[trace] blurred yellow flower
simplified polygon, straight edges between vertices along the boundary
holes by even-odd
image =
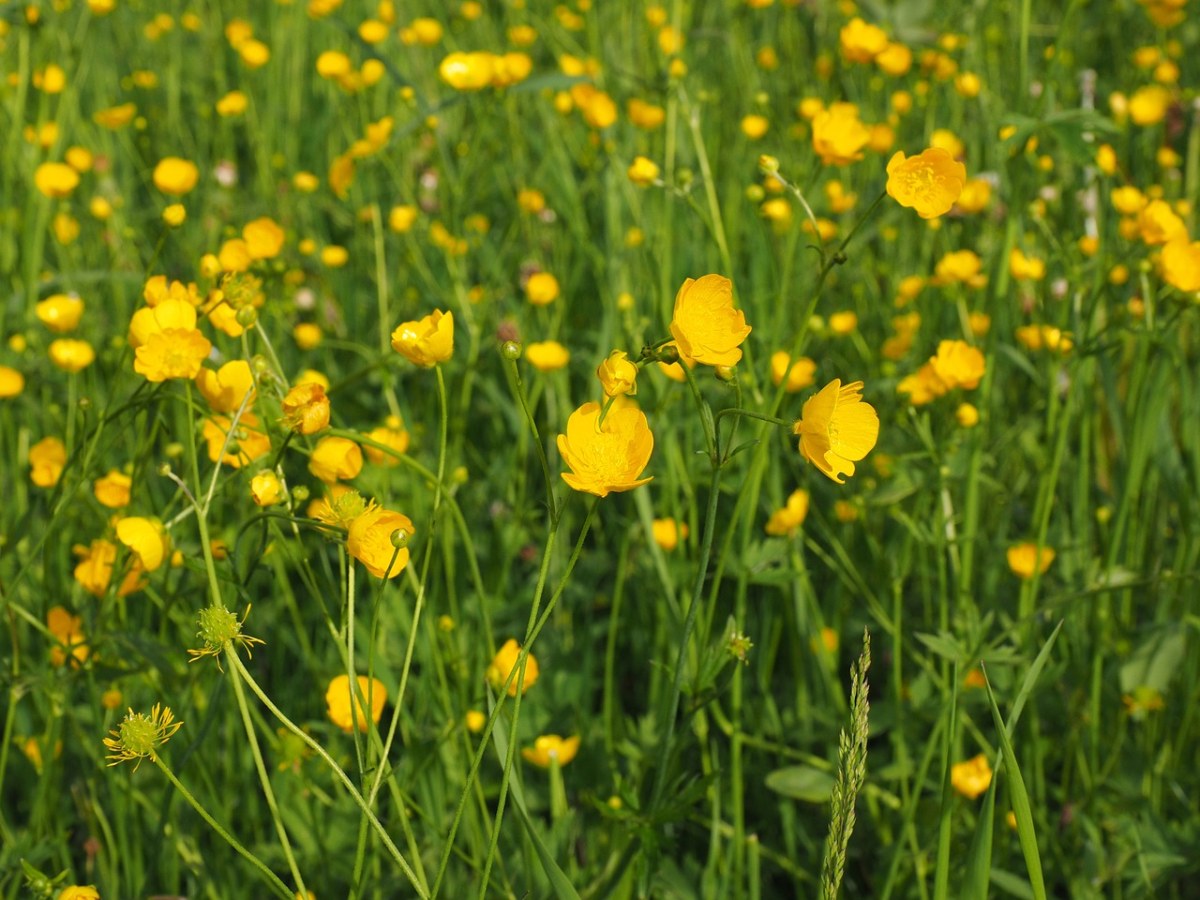
[[[786,380],[785,391],[789,393],[795,393],[813,384],[815,379],[816,362],[808,357],[802,357],[791,363],[788,352],[780,350],[773,353],[770,360],[772,381],[776,386],[782,383],[786,372]]]
[[[330,420],[330,403],[323,386],[312,382],[305,382],[292,387],[282,400],[283,423],[291,430],[304,435],[316,434],[328,427]]]
[[[400,513],[371,504],[359,515],[354,518],[349,525],[346,546],[350,555],[361,562],[374,577],[391,579],[400,574],[406,567],[411,556],[406,544],[414,531],[414,525],[408,517]],[[394,532],[403,532],[403,539],[398,546],[392,542]]]
[[[447,84],[458,91],[477,91],[489,86],[494,72],[494,58],[492,54],[484,52],[453,52],[443,59],[438,68],[439,77]]]
[[[1129,115],[1134,124],[1141,126],[1147,126],[1159,123],[1165,118],[1172,101],[1171,91],[1159,84],[1153,84],[1139,88],[1129,97],[1128,104]]]
[[[663,551],[670,552],[676,549],[680,540],[687,540],[689,529],[687,523],[677,521],[670,518],[657,518],[652,521],[652,535],[655,542]]]
[[[1161,257],[1162,272],[1164,281],[1182,292],[1189,293],[1200,291],[1200,242],[1191,242],[1184,236],[1175,238],[1164,247]]]
[[[66,447],[58,437],[50,436],[39,441],[29,449],[30,479],[36,485],[43,488],[53,488],[58,482],[67,461]]]
[[[361,450],[355,442],[342,437],[326,436],[318,441],[312,452],[308,468],[313,475],[328,484],[354,478],[360,473],[363,463]]]
[[[157,518],[127,517],[119,520],[116,527],[117,539],[132,552],[146,572],[153,572],[161,566],[170,553],[170,541],[161,522]]]
[[[258,260],[275,258],[280,252],[284,244],[285,236],[282,228],[272,219],[268,217],[261,217],[248,223],[243,227],[242,236],[251,259]]]
[[[190,161],[177,157],[166,157],[159,161],[154,170],[153,175],[154,184],[161,192],[174,196],[181,196],[185,195],[194,189],[199,177],[199,171],[196,165]]]
[[[1044,278],[1046,268],[1043,260],[1025,255],[1020,248],[1015,247],[1010,251],[1009,264],[1010,274],[1015,281],[1040,280]]]
[[[46,327],[53,332],[61,334],[69,333],[77,327],[84,311],[84,302],[76,296],[61,294],[56,294],[48,297],[36,304],[35,311],[38,320]]]
[[[630,181],[636,185],[643,187],[653,184],[660,177],[660,168],[656,163],[644,156],[637,156],[627,170],[627,175]]]
[[[857,106],[849,103],[836,103],[817,114],[812,121],[812,141],[814,149],[825,165],[847,165],[862,158],[862,151],[871,138],[870,130],[859,120]]]
[[[1055,559],[1056,553],[1052,547],[1044,546],[1039,550],[1036,544],[1028,541],[1008,548],[1006,555],[1008,564],[1013,573],[1023,579],[1031,579],[1035,573],[1044,574]]]
[[[254,378],[249,364],[244,360],[233,360],[226,363],[217,370],[201,368],[195,378],[196,386],[214,412],[226,413],[238,410],[245,400],[247,394],[251,395],[251,403],[255,389]]]
[[[1153,200],[1139,211],[1137,221],[1141,239],[1148,245],[1160,245],[1187,238],[1187,229],[1185,224],[1165,200]]]
[[[98,502],[109,509],[118,509],[128,505],[131,498],[132,477],[116,469],[112,469],[105,475],[93,481],[93,492]]]
[[[106,593],[110,582],[118,552],[116,544],[104,539],[95,539],[88,546],[78,545],[73,546],[73,553],[80,558],[73,571],[74,578],[87,591],[97,597],[103,597]],[[132,558],[117,593],[123,597],[140,589],[143,585],[141,577],[143,572],[136,558]]]
[[[210,461],[217,462],[219,458],[221,463],[236,469],[255,461],[270,452],[270,439],[259,427],[259,420],[253,412],[245,412],[240,418],[232,436],[228,435],[231,422],[229,417],[221,415],[206,418],[203,426],[202,435],[205,440]],[[226,452],[221,455],[223,446]]]
[[[529,363],[541,372],[549,372],[564,368],[569,363],[570,354],[566,347],[556,341],[544,341],[527,344],[525,356]]]
[[[76,171],[66,163],[52,162],[44,162],[39,165],[35,172],[34,181],[36,189],[45,196],[54,199],[60,199],[69,196],[79,184],[79,177]]]
[[[670,330],[681,355],[700,363],[716,366],[735,366],[742,358],[741,344],[751,331],[751,327],[745,324],[744,314],[733,307],[732,282],[723,276],[711,273],[698,279],[687,278],[676,295]]]
[[[564,766],[574,759],[579,748],[581,740],[579,736],[574,736],[564,739],[557,735],[543,735],[536,738],[533,748],[522,748],[522,758],[542,768],[549,768],[556,763],[560,766]]]
[[[410,443],[410,436],[399,417],[389,417],[385,425],[378,427],[367,433],[367,437],[394,450],[398,455],[406,452]],[[388,453],[364,443],[363,450],[367,458],[371,463],[388,467],[398,465],[400,461],[395,455]]]
[[[649,482],[651,478],[638,479],[649,461],[655,443],[645,416],[634,404],[623,405],[618,401],[609,408],[602,427],[600,423],[601,406],[592,401],[579,407],[569,418],[565,434],[558,435],[557,445],[562,458],[571,471],[562,473],[562,477],[573,489],[603,497],[610,493],[627,491]]]
[[[363,699],[369,704],[371,720],[377,724],[380,720],[387,697],[386,686],[380,680],[361,675],[357,676],[358,691],[352,696],[349,676],[341,673],[330,680],[325,696],[328,716],[333,723],[348,734],[356,729],[365,733],[368,727]]]
[[[839,44],[842,55],[848,61],[859,63],[871,63],[888,45],[888,38],[885,32],[877,26],[866,23],[861,17],[856,17],[840,29]]]
[[[84,340],[64,339],[53,340],[48,348],[48,354],[52,362],[57,368],[70,373],[78,372],[92,364],[95,359],[95,353],[90,343]]]
[[[81,617],[72,614],[62,606],[57,605],[48,610],[46,619],[47,629],[57,642],[50,650],[50,661],[53,666],[59,667],[70,661],[72,665],[85,663],[90,653],[82,627]]]
[[[488,683],[497,691],[502,690],[510,675],[517,666],[520,647],[515,639],[510,638],[499,650],[487,667],[486,676]],[[529,653],[526,660],[524,676],[521,686],[521,694],[525,693],[537,682],[540,673],[537,661],[533,654]],[[508,696],[515,697],[518,692],[518,682],[522,678],[518,671],[513,676],[507,690]]]
[[[525,293],[529,302],[537,307],[547,305],[557,299],[560,293],[559,284],[555,276],[547,272],[537,272],[529,276],[525,286]]]
[[[800,453],[826,476],[839,483],[844,483],[843,475],[854,475],[856,462],[863,459],[875,445],[878,437],[879,420],[874,408],[862,400],[861,391],[863,385],[861,381],[842,386],[840,379],[835,379],[804,403],[801,420],[794,423],[794,433],[800,436]]]
[[[100,900],[100,895],[98,891],[95,887],[88,885],[69,885],[62,888],[57,895],[55,900]],[[89,0],[89,6],[93,7],[97,4],[97,0]],[[107,0],[110,4],[109,8],[111,11],[111,0]]]
[[[961,387],[965,389],[976,389],[986,370],[985,359],[981,351],[961,340],[944,340],[939,343],[937,354],[929,360],[937,377],[950,389]]]
[[[966,167],[956,160],[944,149],[930,148],[911,158],[907,158],[902,150],[894,154],[887,166],[886,192],[903,206],[915,209],[921,218],[929,219],[942,215],[950,210],[962,193],[966,180]]]
[[[975,799],[988,790],[992,779],[993,773],[985,754],[979,754],[971,759],[951,766],[950,778],[952,787],[959,793],[969,799]]]
[[[391,335],[391,346],[417,366],[430,367],[449,360],[453,353],[454,322],[453,312],[435,311],[419,320],[401,323]]]
[[[774,536],[790,536],[798,530],[806,518],[809,507],[810,498],[807,490],[797,489],[789,495],[784,507],[773,511],[764,527],[766,534]]]

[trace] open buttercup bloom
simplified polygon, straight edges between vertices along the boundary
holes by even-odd
[[[292,387],[282,401],[283,421],[288,428],[303,435],[311,435],[319,432],[328,427],[330,420],[330,403],[323,386],[314,382],[305,382]]]
[[[497,691],[503,690],[510,674],[517,665],[520,647],[516,639],[510,638],[498,651],[486,670],[486,677],[490,685]],[[539,675],[539,666],[533,654],[529,653],[526,661],[523,681],[521,681],[521,694],[526,692],[537,682]],[[522,677],[517,673],[508,685],[507,692],[509,696],[515,697],[518,691],[518,682]]]
[[[894,154],[887,165],[886,192],[901,205],[916,210],[920,217],[928,219],[943,215],[951,209],[962,193],[966,180],[966,170],[964,164],[956,160],[946,149],[930,148],[909,159],[902,150]]]
[[[355,442],[345,438],[333,436],[328,436],[320,439],[314,448],[309,463],[309,471],[316,477],[328,484],[354,478],[360,473],[363,463],[361,450]]]
[[[145,570],[151,572],[159,568],[170,554],[170,542],[162,523],[157,519],[142,517],[125,517],[118,522],[116,528],[118,540],[132,552]]]
[[[819,392],[804,403],[801,419],[794,424],[794,433],[800,436],[800,453],[827,476],[838,483],[844,483],[843,475],[853,475],[855,471],[854,463],[863,459],[875,445],[878,437],[879,419],[873,407],[862,400],[861,391],[863,385],[861,381],[842,386],[840,379],[835,379]]]
[[[1164,248],[1161,255],[1161,268],[1164,281],[1182,292],[1189,293],[1200,291],[1200,241],[1189,241],[1185,235],[1169,242]]]
[[[696,362],[714,366],[734,366],[742,359],[740,345],[750,333],[751,327],[746,325],[744,314],[733,307],[732,282],[724,276],[711,274],[697,279],[687,279],[677,292],[670,329],[680,353]]]
[[[524,759],[541,768],[549,768],[555,763],[560,766],[564,766],[571,762],[577,754],[581,740],[577,735],[565,739],[558,735],[550,734],[537,737],[532,748],[523,748],[521,752]]]
[[[1044,574],[1048,569],[1056,557],[1055,549],[1044,545],[1039,549],[1035,543],[1029,542],[1024,542],[1008,548],[1006,558],[1011,571],[1019,577],[1027,580],[1033,578],[1035,574]]]
[[[416,365],[430,367],[450,359],[453,353],[453,337],[454,327],[453,312],[435,311],[419,320],[405,322],[396,328],[391,337],[392,347]]]
[[[403,514],[371,504],[359,515],[354,518],[349,525],[346,546],[350,555],[361,562],[374,577],[391,579],[400,574],[409,563],[410,553],[406,545],[414,530],[413,522]]]
[[[371,720],[377,724],[380,720],[387,697],[386,687],[380,680],[361,675],[356,678],[361,696],[352,696],[350,680],[348,675],[340,674],[331,679],[326,692],[327,713],[331,721],[346,733],[350,733],[356,728],[362,732],[367,731],[366,709],[361,698],[365,698],[370,707]]]
[[[578,408],[568,419],[566,434],[558,435],[557,446],[570,471],[561,475],[572,489],[604,497],[610,493],[627,491],[649,482],[652,478],[639,478],[649,461],[655,443],[645,415],[635,405],[613,405],[601,425],[601,406],[591,401]]]
[[[985,792],[989,788],[993,776],[993,772],[985,754],[979,754],[971,759],[952,765],[950,776],[952,788],[968,799],[975,799]]]
[[[212,349],[212,345],[196,327],[196,309],[189,303],[175,299],[168,299],[155,306],[142,308],[135,312],[130,322],[129,339],[130,345],[135,348],[134,370],[153,383],[176,378],[194,378],[199,374],[202,363]]]
[[[233,412],[239,409],[248,394],[253,395],[255,388],[254,378],[249,365],[245,360],[234,360],[226,363],[216,370],[201,368],[195,379],[196,386],[214,412],[223,413]]]

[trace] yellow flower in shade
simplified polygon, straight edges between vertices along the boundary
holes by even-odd
[[[789,496],[784,507],[776,510],[772,513],[764,527],[766,534],[774,536],[792,536],[800,527],[806,518],[809,507],[809,493],[805,490],[799,489],[792,492]]]
[[[570,354],[566,347],[556,341],[533,342],[526,347],[525,357],[537,370],[544,372],[549,372],[564,368],[570,360]]]
[[[406,233],[411,230],[418,216],[418,207],[411,205],[400,205],[392,208],[389,213],[388,220],[388,225],[391,230],[397,233]]]
[[[930,148],[909,159],[902,150],[894,154],[887,165],[886,192],[901,205],[916,210],[921,218],[929,219],[945,214],[961,196],[966,180],[966,167],[943,148]]]
[[[1164,119],[1171,104],[1172,99],[1170,91],[1164,86],[1155,84],[1144,86],[1138,89],[1129,97],[1128,108],[1130,118],[1136,125],[1145,126],[1156,124]]]
[[[132,122],[137,113],[136,105],[131,102],[99,110],[92,117],[93,121],[99,126],[108,130],[117,130]]]
[[[877,26],[866,23],[862,18],[856,17],[843,27],[839,34],[839,42],[841,53],[846,60],[858,63],[870,63],[888,47],[888,39],[886,33]]]
[[[255,389],[253,375],[248,363],[243,360],[233,360],[223,365],[216,371],[202,367],[195,379],[196,386],[214,412],[227,413],[240,409],[248,393],[253,397]]]
[[[879,419],[873,407],[863,401],[861,396],[862,382],[855,382],[843,387],[839,379],[834,379],[823,389],[804,403],[801,420],[794,423],[794,433],[800,436],[800,452],[824,474],[838,483],[844,483],[843,475],[854,475],[856,462],[863,459],[876,444],[879,428]]]
[[[43,439],[29,449],[29,461],[31,468],[30,476],[33,483],[41,488],[51,488],[57,484],[67,461],[66,447],[59,438],[51,436]]]
[[[408,563],[410,555],[406,545],[414,530],[414,525],[407,516],[372,504],[350,522],[346,543],[348,553],[363,564],[375,578],[394,578],[402,572]],[[395,532],[401,532],[399,544],[393,543]]]
[[[949,389],[960,387],[971,390],[977,388],[986,370],[985,359],[981,351],[960,340],[944,340],[939,343],[937,354],[929,360],[936,375]]]
[[[392,347],[416,365],[430,367],[449,360],[453,353],[454,320],[452,312],[443,313],[437,310],[419,320],[402,323],[391,335]]]
[[[961,427],[966,428],[972,428],[976,426],[981,418],[978,410],[973,404],[967,403],[963,403],[956,409],[955,416],[956,420]]]
[[[574,736],[564,739],[558,735],[543,735],[536,738],[533,748],[523,748],[521,752],[524,759],[529,762],[542,768],[550,768],[554,765],[563,766],[571,762],[575,757],[579,748],[581,740],[579,736]]]
[[[252,478],[250,488],[252,500],[259,506],[271,506],[280,502],[283,498],[283,485],[277,474],[271,470],[263,470]]]
[[[53,340],[48,348],[48,354],[52,362],[57,368],[70,373],[77,373],[93,363],[95,359],[95,353],[90,343],[84,340],[64,339]]]
[[[651,478],[638,479],[651,457],[654,441],[645,416],[632,402],[623,406],[619,401],[610,407],[602,426],[600,422],[601,406],[592,401],[581,406],[569,417],[566,433],[558,436],[557,445],[562,458],[572,471],[561,475],[572,489],[604,497],[610,493],[627,491],[649,482]]]
[[[652,534],[655,542],[663,551],[670,552],[676,549],[680,540],[684,540],[688,537],[689,531],[687,523],[680,522],[670,518],[653,519],[652,526]]]
[[[521,679],[520,672],[513,673],[517,665],[520,648],[516,640],[510,638],[495,655],[486,670],[487,681],[497,691],[503,690],[511,672],[512,680],[507,689],[508,696],[515,697],[518,692],[518,683]],[[539,675],[539,666],[533,654],[529,653],[526,658],[524,677],[521,683],[521,694],[525,693],[537,682]]]
[[[282,401],[283,421],[288,428],[303,435],[311,435],[321,431],[328,427],[330,420],[330,403],[323,386],[313,382],[305,382],[292,387]]]
[[[367,437],[376,442],[391,448],[395,454],[389,453],[367,444],[363,444],[363,451],[369,461],[373,464],[389,467],[398,465],[400,461],[396,454],[404,454],[410,445],[410,434],[404,427],[402,421],[399,417],[392,416],[388,418],[385,425],[378,427],[367,433]]]
[[[804,356],[792,363],[789,354],[783,350],[773,353],[770,361],[772,381],[776,385],[783,383],[786,374],[785,392],[795,393],[813,384],[815,379],[816,362]]]
[[[20,371],[7,366],[0,366],[0,400],[19,396],[24,390],[26,380]]]
[[[665,112],[664,108],[637,98],[628,100],[627,111],[631,121],[636,127],[646,130],[653,130],[661,126],[665,120]]]
[[[1162,200],[1152,200],[1138,213],[1137,224],[1141,239],[1148,245],[1162,245],[1177,240],[1184,240],[1188,238],[1186,226],[1183,221],[1175,212],[1168,203]]]
[[[177,157],[166,157],[157,164],[153,173],[153,181],[155,185],[161,192],[174,196],[182,196],[187,194],[195,188],[199,177],[199,170],[195,164],[187,160]]]
[[[1031,324],[1015,328],[1015,335],[1018,341],[1029,350],[1036,351],[1044,349],[1062,353],[1069,352],[1073,347],[1073,342],[1071,334],[1056,327],[1044,324]]]
[[[108,757],[110,766],[136,759],[135,770],[143,758],[156,758],[156,749],[169,740],[184,723],[174,721],[174,715],[169,708],[156,704],[149,716],[129,710],[125,718],[118,727],[110,732],[111,736],[103,739],[104,746],[110,751]]]
[[[100,900],[100,895],[98,891],[95,887],[88,885],[69,885],[61,889],[55,900]],[[89,4],[94,10],[96,3],[94,0]]]
[[[256,260],[271,259],[277,256],[283,248],[285,237],[283,230],[274,220],[268,217],[262,217],[248,223],[243,229],[242,236],[251,258]]]
[[[677,293],[670,328],[680,354],[696,362],[714,366],[735,366],[742,358],[740,346],[751,331],[742,312],[733,307],[732,282],[722,275],[710,274],[697,279],[687,278]]]
[[[985,754],[979,754],[971,759],[951,766],[950,778],[952,787],[959,793],[969,799],[974,800],[988,790],[992,780],[993,772]]]
[[[204,423],[202,435],[206,442],[209,459],[215,463],[220,459],[221,463],[235,469],[256,461],[270,451],[270,438],[259,429],[259,420],[255,414],[246,411],[239,419],[232,435],[228,435],[232,419],[220,415],[207,418]]]
[[[243,91],[235,90],[227,93],[217,100],[215,107],[218,114],[223,117],[232,117],[240,115],[245,112],[248,106],[248,97]]]
[[[814,149],[825,165],[847,165],[862,158],[864,148],[871,139],[870,130],[859,120],[857,107],[853,104],[845,103],[836,103],[817,114],[812,121],[812,140]]]
[[[612,398],[625,395],[634,395],[637,391],[636,381],[639,370],[637,365],[629,360],[627,352],[620,350],[613,350],[609,355],[598,367],[596,373],[606,396]]]
[[[464,717],[464,723],[469,732],[478,733],[482,731],[486,724],[487,718],[483,712],[478,710],[469,710]]]
[[[1008,564],[1013,573],[1023,579],[1031,579],[1035,573],[1044,574],[1055,559],[1056,554],[1053,548],[1044,546],[1039,550],[1036,544],[1028,541],[1008,548],[1006,555]]]
[[[960,212],[970,214],[977,213],[986,209],[991,200],[991,184],[985,179],[967,179],[957,201],[957,205]]]
[[[927,404],[947,393],[951,388],[937,375],[931,362],[925,362],[918,371],[902,379],[897,386],[897,393],[907,394],[911,403],[915,406]]]
[[[36,189],[45,196],[54,199],[61,199],[70,195],[78,185],[79,179],[78,173],[71,167],[65,163],[53,162],[44,162],[35,170],[34,181]]]
[[[314,449],[310,458],[309,470],[314,476],[327,483],[331,483],[354,478],[360,473],[363,463],[361,450],[356,443],[346,438],[328,436],[320,439]]]
[[[1028,257],[1018,248],[1014,247],[1010,253],[1009,264],[1010,274],[1014,280],[1020,281],[1029,280],[1042,280],[1045,275],[1045,261],[1034,257]]]
[[[1148,198],[1137,188],[1131,185],[1126,185],[1113,189],[1110,193],[1110,200],[1114,208],[1123,215],[1128,216],[1136,215],[1148,204]]]
[[[76,328],[84,311],[84,303],[80,298],[63,294],[55,294],[37,303],[35,310],[38,320],[51,331],[60,334],[68,333]]]
[[[331,679],[326,692],[327,713],[331,721],[347,734],[356,729],[365,733],[368,727],[363,699],[369,704],[371,720],[376,724],[380,721],[387,698],[386,686],[380,680],[361,675],[357,676],[358,689],[352,697],[349,675],[341,674]]]
[[[153,383],[175,378],[195,378],[201,369],[201,364],[211,350],[212,345],[196,327],[196,309],[189,303],[175,299],[167,299],[155,306],[142,308],[135,312],[130,322],[129,341],[135,349],[134,370]]]
[[[93,484],[93,489],[96,499],[104,506],[111,509],[118,509],[128,505],[130,501],[132,480],[130,476],[116,469],[112,469],[105,475],[95,480]]]
[[[637,156],[627,170],[627,176],[632,183],[641,187],[645,187],[654,183],[660,177],[660,169],[658,165],[648,158],[643,156]]]
[[[526,282],[525,289],[526,297],[531,304],[537,306],[547,305],[557,299],[560,293],[559,284],[555,276],[547,272],[538,272],[531,275]]]
[[[73,575],[83,588],[96,597],[102,597],[106,594],[112,575],[117,555],[117,546],[106,539],[96,539],[89,546],[75,545],[72,552],[81,559],[73,571]],[[143,582],[141,577],[143,573],[135,558],[125,573],[117,595],[122,597],[141,589]]]
[[[768,119],[762,115],[752,114],[746,116],[741,120],[740,127],[744,135],[751,140],[757,140],[762,138],[767,133],[770,124]]]
[[[53,666],[59,667],[70,661],[72,665],[85,663],[90,653],[82,627],[81,617],[73,615],[63,607],[55,605],[47,613],[47,629],[58,643],[50,649],[50,661]]]
[[[170,541],[161,522],[157,519],[140,517],[126,517],[117,522],[116,531],[118,540],[134,554],[141,565],[148,573],[158,569],[170,555]]]
[[[1164,247],[1161,257],[1162,274],[1164,281],[1182,292],[1189,293],[1200,291],[1200,242],[1189,242],[1186,237],[1173,240]]]

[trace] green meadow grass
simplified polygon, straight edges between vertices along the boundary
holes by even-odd
[[[1125,185],[1172,204],[1191,234],[1200,188],[1197,22],[1166,23],[1170,4],[1059,2],[736,3],[498,2],[407,5],[272,3],[45,0],[1,5],[0,362],[24,381],[0,401],[0,663],[0,889],[5,897],[153,896],[548,897],[1191,897],[1200,865],[1197,805],[1200,405],[1196,298],[1169,285],[1146,226],[1114,209],[1110,192]],[[235,338],[200,317],[213,362],[248,361],[270,453],[240,468],[212,463],[203,431],[209,405],[186,378],[153,383],[135,371],[128,326],[151,276],[262,295]],[[346,530],[313,518],[325,488],[307,468],[319,436],[288,434],[280,400],[309,368],[327,378],[332,434],[387,451],[367,433],[398,416],[411,441],[348,482],[363,496],[412,519],[398,578],[375,578],[347,551]],[[556,439],[577,407],[603,398],[595,368],[616,348],[643,362],[635,398],[655,438],[645,485],[601,498],[570,489]],[[751,332],[732,372],[700,364],[682,384],[658,368],[680,285],[710,273],[727,276]],[[806,463],[791,428],[807,400],[832,380],[859,382],[880,420],[878,442],[843,485]],[[991,200],[928,222],[884,194],[888,159],[952,139]],[[800,103],[855,102],[863,123],[891,126],[855,163],[823,165]],[[896,388],[951,339],[978,347],[986,364],[980,383],[917,405]],[[56,294],[78,294],[94,362],[74,374],[56,365],[35,304]],[[513,85],[459,92],[437,74],[453,51],[526,52],[533,69]],[[117,589],[135,559],[116,536],[116,515],[160,520],[175,554],[125,597]],[[377,678],[388,696],[379,723],[348,733],[326,711],[330,679],[353,672]],[[391,348],[391,331],[438,310],[454,313],[453,358],[419,368]],[[902,75],[846,59],[838,34],[857,15],[914,52]],[[229,281],[213,255],[261,216],[283,229],[282,249]],[[162,704],[183,726],[137,763],[107,764],[133,741],[122,721]],[[199,613],[224,606],[263,644],[229,643],[202,657]],[[77,574],[83,548],[104,537],[116,546],[112,583],[93,596]],[[76,188],[54,198],[34,186],[40,164],[79,158],[89,151]],[[317,74],[317,57],[332,49],[381,77],[353,90]],[[786,393],[770,377],[777,350],[816,362],[812,385]],[[155,186],[154,167],[167,156],[194,162],[199,182],[179,198]],[[522,758],[540,735],[579,736],[575,758],[545,769]],[[975,286],[934,278],[940,259],[971,250],[983,264]],[[63,441],[62,471],[39,486],[30,451],[47,436]],[[763,530],[796,489],[808,491],[807,517],[787,535]],[[127,507],[102,506],[92,485],[113,468],[132,478]],[[1046,571],[1021,577],[1006,559],[1022,543],[1056,552]],[[387,116],[392,128],[360,154],[343,191],[330,169]],[[488,681],[488,665],[510,637],[526,648],[508,683]],[[540,372],[522,353],[540,340],[562,343],[570,363]],[[1066,350],[1031,349],[1017,329],[1035,324],[1067,332]],[[954,766],[982,754],[994,776],[966,797]],[[250,480],[267,469],[283,480],[283,504],[256,506]],[[558,279],[558,299],[534,306],[523,286],[539,270]],[[1020,281],[1009,265],[1014,247],[1046,264],[1042,278]],[[86,648],[56,637],[52,608],[77,616]],[[588,122],[591,84],[614,101],[615,121]],[[1167,97],[1144,124],[1138,89],[1157,82]],[[662,107],[657,128],[631,122],[631,98]],[[626,172],[639,155],[660,167],[653,184],[638,186]],[[94,114],[132,102],[129,124],[104,128]],[[249,66],[243,26],[270,51],[265,65]],[[237,89],[247,100],[240,115],[218,115],[216,101]],[[654,537],[661,519],[677,522],[677,546]],[[756,140],[742,126],[752,113],[770,124]],[[319,327],[319,345],[296,339],[299,324]],[[363,20],[381,23],[382,41],[366,43]],[[162,214],[176,202],[187,214],[175,227]],[[914,312],[904,345],[894,319]]]

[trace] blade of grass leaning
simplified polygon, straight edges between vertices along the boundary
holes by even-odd
[[[948,894],[951,828],[954,797],[950,779],[950,773],[957,736],[957,701],[959,677],[957,664],[955,662],[951,682],[951,695],[948,713],[948,726],[945,730],[941,806],[939,817],[938,844],[936,860],[933,900],[947,900]]]
[[[529,816],[524,799],[521,784],[515,772],[509,782],[509,795],[518,814],[518,819],[522,824],[554,892],[554,896],[562,900],[580,900],[579,895],[542,840]],[[503,728],[497,727],[492,730],[493,744],[502,767],[507,757],[508,747],[506,734]]]

